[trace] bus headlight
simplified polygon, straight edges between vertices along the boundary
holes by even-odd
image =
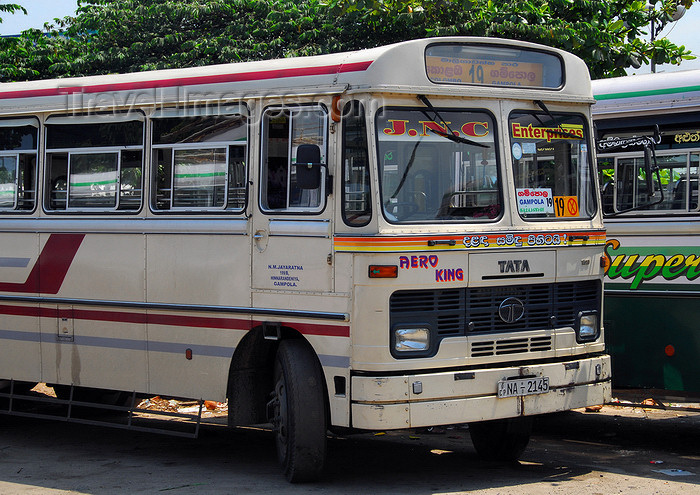
[[[599,322],[598,313],[594,311],[588,312],[580,312],[578,320],[577,341],[580,343],[583,342],[588,342],[596,340],[599,336]]]
[[[415,352],[428,351],[430,344],[430,329],[426,327],[405,328],[397,327],[394,331],[394,350],[397,352]]]

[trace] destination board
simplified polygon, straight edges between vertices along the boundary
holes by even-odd
[[[481,84],[503,86],[542,86],[543,76],[543,64],[536,63],[452,58],[433,56],[426,56],[426,65],[429,78],[434,82],[448,82],[462,84]]]

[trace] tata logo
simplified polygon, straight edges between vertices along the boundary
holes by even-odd
[[[499,316],[503,322],[510,324],[514,323],[521,319],[525,312],[524,303],[519,299],[515,297],[510,297],[504,300],[503,300],[499,307],[498,312]]]
[[[505,260],[501,261],[497,261],[500,268],[500,273],[517,273],[530,272],[530,268],[528,260]]]

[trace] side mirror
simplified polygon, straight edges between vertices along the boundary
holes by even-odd
[[[321,162],[321,155],[319,146],[311,144],[303,144],[297,147],[296,164],[296,181],[298,186],[302,189],[319,189],[321,182],[321,169],[323,165]]]

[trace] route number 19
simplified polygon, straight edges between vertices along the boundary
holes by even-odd
[[[472,64],[469,70],[469,74],[471,78],[471,83],[484,83],[484,71],[483,66],[479,65],[476,66]]]

